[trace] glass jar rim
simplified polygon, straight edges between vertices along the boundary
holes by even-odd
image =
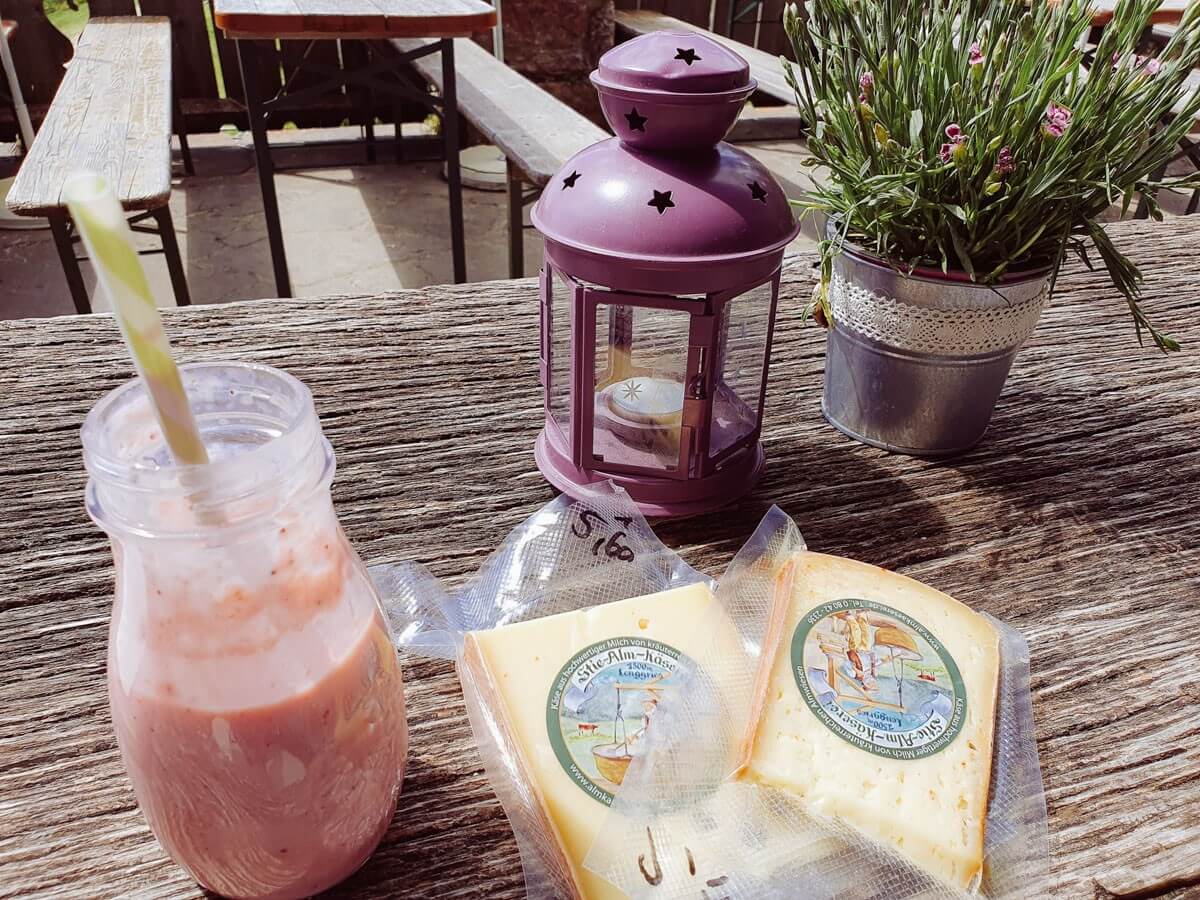
[[[328,442],[324,440],[309,388],[285,371],[263,364],[235,362],[202,362],[180,366],[180,376],[211,454],[215,447],[218,453],[207,464],[179,466],[170,461],[144,380],[138,377],[109,392],[97,402],[85,419],[81,434],[85,466],[90,476],[87,492],[88,512],[105,530],[164,536],[209,530],[193,521],[186,523],[163,518],[161,501],[180,498],[206,520],[226,527],[256,520],[332,478],[334,463]]]
[[[146,381],[139,375],[105,394],[86,415],[81,430],[85,466],[90,475],[120,480],[129,473],[171,472],[172,470],[139,462],[128,462],[112,451],[103,422],[123,402],[131,402],[135,395],[146,395]],[[252,372],[276,380],[290,391],[295,400],[297,415],[285,424],[280,434],[274,440],[249,449],[239,456],[239,460],[267,452],[274,442],[287,438],[305,425],[305,411],[312,409],[313,402],[310,390],[302,382],[283,370],[260,363],[207,361],[180,365],[179,370],[185,389],[190,375],[226,370]],[[220,461],[188,467],[198,471],[223,465]]]

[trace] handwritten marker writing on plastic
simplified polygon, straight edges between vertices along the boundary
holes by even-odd
[[[706,584],[700,583],[660,593],[627,599],[466,634],[461,667],[469,702],[489,717],[488,733],[500,733],[503,752],[519,762],[520,794],[534,797],[547,832],[529,837],[555,849],[561,869],[568,874],[576,896],[604,900],[625,896],[582,864],[632,761],[642,752],[657,708],[675,690],[672,678],[684,656],[695,659],[715,641],[729,647],[738,639]],[[586,543],[601,540],[599,517],[589,510],[588,521],[573,533]]]

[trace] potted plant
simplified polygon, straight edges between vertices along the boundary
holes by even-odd
[[[1088,0],[1025,3],[1020,0],[811,0],[804,9],[789,5],[783,20],[798,61],[787,68],[801,110],[811,124],[807,147],[824,177],[798,204],[827,217],[826,238],[820,243],[821,277],[810,311],[828,327],[824,412],[833,425],[856,438],[893,451],[945,456],[969,449],[982,437],[1017,350],[1033,330],[1068,251],[1091,266],[1098,260],[1128,304],[1139,341],[1146,333],[1163,352],[1179,349],[1175,341],[1154,327],[1139,303],[1140,271],[1109,239],[1098,220],[1115,205],[1126,214],[1135,196],[1158,218],[1157,189],[1193,185],[1195,178],[1164,178],[1165,167],[1200,112],[1200,93],[1192,93],[1184,81],[1200,59],[1200,6],[1192,5],[1173,38],[1155,59],[1135,52],[1159,0],[1122,0],[1095,47],[1086,46],[1091,17]]]

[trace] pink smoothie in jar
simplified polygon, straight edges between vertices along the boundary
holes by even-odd
[[[389,825],[400,789],[407,746],[402,680],[392,637],[364,568],[340,528],[329,497],[334,461],[304,386],[280,371],[260,366],[208,364],[182,368],[183,379],[211,459],[210,465],[181,469],[171,464],[139,381],[118,389],[97,404],[84,426],[89,511],[112,538],[117,575],[108,664],[109,699],[118,743],[141,808],[160,843],[201,885],[226,897],[298,899],[338,883],[367,860]]]

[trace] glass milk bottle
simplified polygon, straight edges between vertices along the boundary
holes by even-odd
[[[198,364],[180,370],[211,460],[207,466],[174,467],[140,379],[104,396],[82,427],[89,513],[111,538],[116,568],[116,593],[109,638],[108,688],[115,733],[140,806],[160,843],[203,887],[235,899],[306,897],[347,877],[370,856],[392,819],[405,767],[407,733],[401,676],[391,635],[364,567],[343,534],[332,506],[330,490],[335,464],[306,387],[282,371],[256,365]]]

